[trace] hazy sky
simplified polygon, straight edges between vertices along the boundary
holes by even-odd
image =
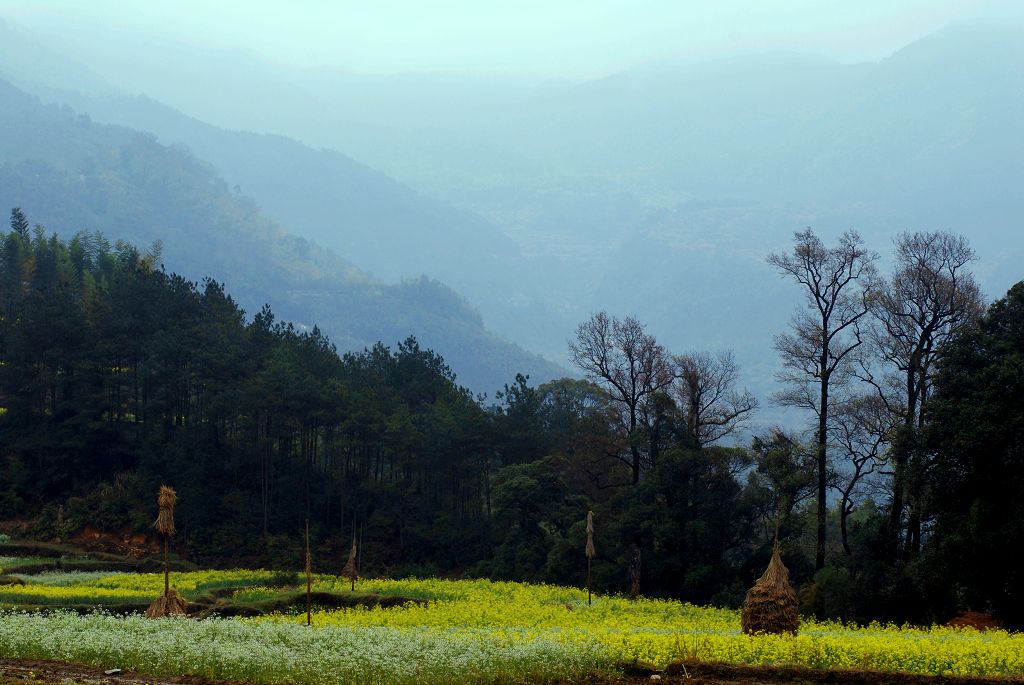
[[[442,71],[581,77],[592,77],[645,62],[777,49],[807,51],[846,61],[878,60],[908,43],[951,22],[977,14],[998,12],[1019,3],[960,0],[485,0],[136,0],[0,0],[0,16],[82,48],[100,50],[118,33],[142,44],[177,49],[203,45],[250,52],[275,62],[307,66],[328,65],[357,72]]]

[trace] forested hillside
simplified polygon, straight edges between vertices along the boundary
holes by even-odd
[[[522,371],[542,380],[559,374],[556,366],[494,336],[485,329],[479,314],[462,298],[440,283],[422,277],[395,285],[382,284],[327,249],[286,232],[263,216],[254,202],[227,185],[208,164],[197,159],[186,148],[161,146],[152,136],[120,127],[99,125],[69,109],[46,105],[0,80],[0,204],[22,207],[36,220],[65,235],[81,229],[103,232],[110,240],[125,239],[145,247],[159,240],[163,263],[195,280],[214,274],[228,284],[241,304],[251,313],[268,302],[285,318],[303,327],[318,323],[342,349],[359,349],[378,340],[399,341],[412,333],[459,364],[461,380],[478,392],[492,392]]]
[[[389,15],[375,25],[389,39],[361,46],[321,36],[325,68],[315,54],[316,30],[336,8],[253,7],[242,17],[181,13],[177,33],[113,1],[89,31],[75,13],[14,9],[39,35],[0,23],[0,210],[12,209],[0,248],[0,543],[58,550],[151,537],[154,490],[166,484],[178,491],[176,553],[204,565],[292,570],[302,563],[307,529],[315,570],[358,575],[514,579],[736,607],[765,568],[766,605],[791,609],[772,629],[799,630],[798,614],[855,622],[944,623],[961,612],[985,612],[984,623],[1024,629],[1024,574],[1011,562],[1022,535],[1024,476],[1024,294],[1021,219],[1024,214],[1024,24],[998,21],[900,29],[870,50],[815,55],[724,49],[731,56],[651,62],[609,74],[604,61],[625,26],[611,25],[588,76],[571,78],[515,35],[507,63],[540,70],[513,77],[463,57],[456,72],[347,72],[348,57],[371,47],[389,65],[398,27]],[[964,651],[927,663],[909,646],[906,661],[929,673],[1021,672],[1020,658],[970,656],[962,633],[946,629]],[[698,634],[679,626],[658,638],[678,657],[704,657]],[[441,19],[446,30],[469,25],[431,10],[409,25],[437,51],[451,47],[420,26]],[[700,34],[667,7],[651,38]],[[785,639],[829,665],[845,659],[804,635]],[[576,50],[558,36],[536,36],[554,55]],[[533,630],[533,616],[523,624],[488,618],[494,631]],[[746,659],[777,636],[742,637]],[[606,625],[611,641],[630,641],[621,616]],[[568,614],[558,602],[545,604],[560,632]],[[574,614],[607,612],[598,601],[569,605]],[[739,623],[750,630],[756,592]],[[624,17],[652,20],[623,4]]]
[[[584,579],[584,514],[596,510],[600,533],[594,580],[602,589],[673,595],[697,602],[736,603],[762,567],[776,529],[797,583],[817,590],[806,597],[808,611],[861,618],[930,619],[961,606],[994,605],[1010,623],[1021,618],[1013,572],[968,573],[951,561],[969,548],[979,555],[999,554],[1003,544],[964,536],[979,510],[994,530],[1016,525],[1012,495],[993,482],[1019,482],[1012,457],[1020,447],[1020,413],[1001,388],[1018,387],[1022,285],[993,307],[979,328],[946,328],[949,350],[929,386],[939,421],[874,435],[873,415],[899,418],[849,394],[830,432],[841,506],[829,514],[829,564],[814,572],[812,447],[778,431],[760,435],[749,448],[715,446],[757,403],[736,392],[730,361],[704,356],[669,358],[637,322],[596,316],[580,329],[571,353],[597,384],[567,379],[532,387],[521,376],[501,394],[502,405],[485,405],[458,384],[443,359],[410,338],[393,350],[378,344],[368,351],[341,355],[318,329],[300,332],[264,308],[250,321],[217,281],[196,284],[158,268],[156,255],[85,232],[62,242],[15,210],[0,243],[0,519],[23,519],[37,537],[70,537],[88,526],[109,530],[148,530],[152,492],[163,481],[178,486],[181,540],[189,557],[209,563],[293,565],[307,515],[324,564],[339,563],[350,535],[361,536],[367,568],[379,572],[454,572],[578,584]],[[910,515],[896,527],[902,551],[893,551],[887,511],[862,491],[867,466],[879,457],[886,444]],[[913,538],[915,514],[936,526],[934,536]],[[630,401],[619,374],[643,369],[632,384],[640,394]],[[631,405],[643,410],[634,430],[625,412]],[[911,580],[927,571],[928,584],[914,586]],[[641,361],[641,367],[621,366],[628,356]]]
[[[827,512],[827,563],[815,570],[815,448],[779,431],[763,432],[747,448],[717,446],[757,403],[736,387],[735,368],[727,357],[668,355],[636,320],[596,315],[579,327],[571,355],[593,381],[564,379],[534,386],[519,376],[491,406],[458,385],[445,361],[410,338],[393,350],[382,345],[341,356],[319,330],[298,331],[264,308],[250,321],[217,281],[192,282],[159,269],[155,254],[88,233],[62,241],[15,210],[0,243],[0,519],[22,520],[21,531],[48,538],[72,537],[88,526],[110,531],[146,531],[152,523],[151,494],[161,482],[178,488],[180,549],[193,559],[212,564],[295,566],[307,516],[322,564],[339,566],[353,534],[361,539],[365,573],[451,573],[581,584],[585,577],[585,518],[589,509],[597,522],[596,588],[736,605],[764,565],[777,534],[808,611],[853,619],[936,620],[963,608],[992,608],[1009,624],[1022,621],[1019,575],[1006,564],[965,565],[963,559],[995,559],[1010,552],[1019,516],[1013,495],[1022,475],[1014,457],[1021,450],[1020,357],[1024,316],[1024,283],[978,320],[973,291],[966,289],[955,319],[945,319],[919,379],[930,395],[905,404],[900,395],[857,395],[842,373],[834,381],[827,484],[842,496]],[[879,371],[909,350],[894,336],[880,339]],[[888,490],[899,495],[894,526],[887,506],[873,497]],[[791,377],[794,399],[817,380]],[[896,471],[893,479],[866,479],[884,464]],[[979,519],[995,534],[979,538],[969,532]],[[896,287],[911,276],[901,271],[891,278]]]
[[[154,256],[123,242],[113,246],[96,234],[79,234],[67,242],[30,226],[19,210],[12,215],[12,232],[3,236],[0,386],[4,482],[0,517],[26,517],[66,501],[70,525],[147,528],[143,492],[155,481],[176,482],[191,500],[182,527],[184,538],[199,557],[274,553],[273,535],[291,532],[308,513],[319,530],[339,532],[370,508],[375,494],[387,501],[385,485],[399,478],[426,495],[432,511],[410,511],[412,530],[422,530],[435,517],[452,517],[452,535],[471,535],[467,523],[480,521],[479,499],[486,464],[484,411],[438,356],[410,338],[393,351],[380,344],[363,353],[341,356],[317,328],[302,333],[264,308],[250,322],[220,284],[209,279],[200,285],[159,269]],[[361,499],[345,485],[350,481],[367,487]]]

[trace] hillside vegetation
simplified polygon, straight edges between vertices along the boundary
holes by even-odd
[[[364,352],[340,354],[319,329],[298,330],[264,307],[249,321],[222,285],[210,279],[198,284],[158,268],[156,254],[85,232],[65,241],[36,227],[17,209],[0,241],[0,460],[0,519],[20,519],[13,528],[45,539],[74,537],[88,527],[127,535],[152,528],[152,492],[167,482],[180,491],[179,545],[191,560],[212,565],[291,565],[308,518],[315,547],[336,565],[353,537],[360,541],[365,568],[386,574],[443,573],[579,584],[588,576],[584,548],[586,512],[593,509],[600,531],[592,581],[599,591],[631,591],[736,606],[770,554],[772,530],[778,530],[804,602],[823,615],[861,620],[944,621],[960,609],[992,607],[1009,626],[1023,620],[1015,567],[972,561],[1005,557],[1018,537],[1020,469],[1013,457],[1020,448],[1020,322],[1024,316],[1024,284],[943,337],[924,424],[871,437],[870,413],[850,410],[837,416],[850,431],[849,454],[830,449],[828,466],[845,467],[863,447],[887,441],[898,477],[875,486],[894,490],[910,513],[890,529],[889,512],[864,493],[864,482],[839,469],[820,484],[845,487],[841,507],[810,507],[815,459],[810,448],[778,430],[757,436],[747,448],[717,446],[753,400],[735,391],[728,358],[673,357],[682,385],[640,397],[635,427],[612,385],[566,379],[533,386],[521,375],[490,405],[458,384],[446,361],[410,337],[393,350],[379,343]],[[580,329],[576,352],[589,331],[632,335],[663,366],[666,354],[635,320],[617,321],[600,314]],[[815,567],[814,514],[828,529],[827,565]],[[691,382],[720,388],[694,405]],[[971,536],[977,524],[1006,535]]]

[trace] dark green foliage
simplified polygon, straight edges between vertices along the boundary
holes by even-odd
[[[876,620],[919,623],[944,622],[963,610],[991,612],[1008,627],[1024,626],[1024,576],[1015,562],[1024,533],[1024,506],[1020,497],[1024,487],[1024,283],[1019,283],[1002,299],[993,304],[977,324],[964,327],[939,349],[939,367],[923,430],[898,432],[894,447],[922,455],[912,475],[924,497],[919,508],[926,526],[920,554],[907,556],[892,546],[889,504],[866,500],[850,518],[850,553],[842,555],[814,575],[813,592],[808,585],[805,600],[812,593],[827,617],[859,621]]]
[[[88,523],[109,530],[149,530],[152,487],[172,477],[184,496],[179,525],[183,541],[196,559],[236,555],[287,563],[291,549],[274,552],[274,533],[292,533],[300,523],[307,492],[319,538],[346,531],[354,517],[366,522],[367,549],[383,550],[371,561],[388,566],[404,562],[462,564],[481,558],[486,537],[480,495],[490,462],[488,414],[436,355],[410,338],[393,351],[380,344],[362,353],[340,356],[317,328],[300,332],[264,308],[249,322],[220,284],[209,280],[199,285],[153,267],[155,258],[121,242],[113,248],[97,235],[81,234],[68,241],[16,231],[0,235],[0,444],[4,444],[3,517],[39,516],[38,532],[51,536],[71,535]],[[417,545],[411,551],[372,542],[427,535],[430,530],[446,531],[443,550]],[[51,503],[66,505],[60,523]]]
[[[751,464],[749,454],[743,449],[712,447],[701,449],[674,447],[662,453],[657,466],[639,486],[628,491],[615,507],[623,512],[615,521],[624,530],[640,530],[643,549],[657,552],[645,555],[644,582],[647,593],[681,597],[702,604],[713,602],[736,604],[744,597],[733,596],[729,586],[743,575],[742,563],[756,547],[761,513],[760,493],[737,479]]]
[[[750,453],[756,468],[750,473],[750,485],[762,493],[761,501],[767,506],[762,517],[773,524],[769,534],[778,526],[779,540],[787,539],[791,533],[799,530],[801,523],[796,519],[800,505],[813,496],[815,484],[815,455],[795,438],[779,430],[773,430],[766,435],[754,437]]]
[[[586,511],[586,499],[571,493],[564,476],[567,470],[565,458],[546,457],[536,461],[508,466],[496,474],[493,487],[494,516],[500,542],[495,550],[490,571],[491,575],[504,579],[553,580],[568,570],[559,563],[559,548],[569,540],[578,537],[577,526],[581,511]],[[575,576],[579,569],[571,569]]]
[[[637,442],[645,460],[657,441],[658,457],[634,485],[629,466],[615,457],[627,449],[606,395],[593,383],[565,378],[535,387],[519,375],[490,408],[457,382],[445,360],[410,337],[391,349],[379,343],[361,353],[340,355],[318,328],[300,332],[265,307],[249,319],[217,281],[197,284],[156,267],[157,255],[86,233],[63,242],[40,229],[0,233],[0,518],[34,519],[37,537],[68,538],[89,524],[113,533],[151,530],[153,490],[171,477],[182,498],[176,515],[182,554],[195,563],[298,568],[307,503],[318,571],[340,571],[356,529],[364,574],[468,574],[584,585],[587,510],[594,510],[598,553],[591,566],[595,590],[625,592],[630,589],[629,563],[640,549],[642,593],[736,606],[766,565],[777,526],[789,572],[807,602],[826,615],[854,620],[941,621],[960,608],[994,609],[1011,623],[1020,619],[1021,579],[1013,565],[990,561],[1011,558],[1021,537],[1024,433],[1024,284],[994,305],[979,327],[963,332],[944,350],[925,443],[931,528],[920,558],[902,560],[887,543],[886,505],[865,501],[848,517],[850,551],[814,572],[813,455],[793,437],[775,431],[755,439],[751,447],[693,447],[668,395],[656,441],[641,428]],[[291,574],[274,582],[293,585]]]
[[[972,610],[992,610],[1014,625],[1024,625],[1024,574],[1019,563],[1010,561],[1018,557],[1024,534],[1024,386],[1024,282],[1020,282],[989,308],[977,327],[962,332],[942,352],[931,413],[929,444],[932,464],[927,475],[931,492],[929,507],[937,518],[929,560],[935,569],[951,581],[961,603]]]
[[[592,561],[596,589],[626,590],[625,562],[635,541],[647,557],[645,593],[737,601],[748,570],[747,558],[761,547],[754,525],[766,508],[763,489],[745,483],[742,473],[752,465],[745,449],[679,448],[667,423],[658,467],[636,488],[622,462],[607,456],[622,450],[607,399],[592,383],[566,379],[531,388],[523,375],[501,393],[502,406],[488,407],[454,381],[454,374],[441,358],[410,337],[393,350],[378,344],[358,354],[339,355],[317,328],[303,332],[278,320],[267,306],[248,319],[217,281],[197,284],[155,267],[156,255],[84,233],[66,242],[38,231],[27,238],[15,231],[0,237],[1,322],[0,430],[6,474],[3,516],[35,517],[37,535],[67,538],[89,524],[108,531],[149,531],[152,517],[151,494],[160,483],[173,482],[182,497],[176,516],[182,553],[199,563],[249,563],[289,569],[298,566],[307,503],[319,570],[340,570],[354,527],[359,531],[362,569],[369,573],[465,573],[583,584],[585,512],[596,510],[601,554]]]

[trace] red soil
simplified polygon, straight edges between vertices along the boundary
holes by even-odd
[[[965,627],[972,627],[980,630],[997,629],[1002,626],[990,613],[986,613],[969,611],[965,611],[956,616],[947,623],[948,626]]]

